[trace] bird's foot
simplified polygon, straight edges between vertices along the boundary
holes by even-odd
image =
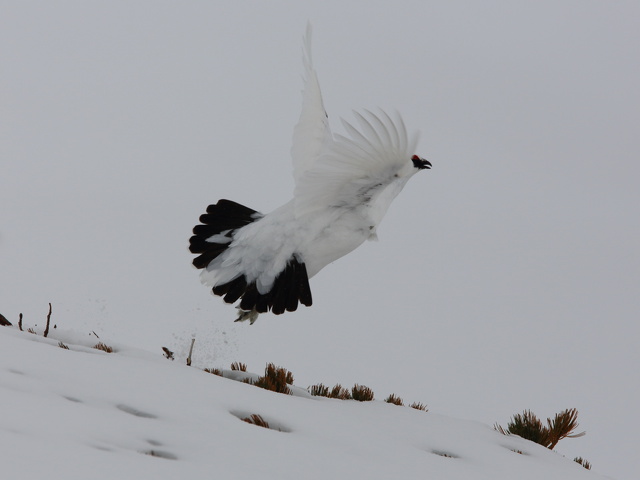
[[[237,322],[241,322],[249,320],[251,325],[252,324],[253,324],[259,316],[259,311],[258,313],[255,309],[249,310],[244,310],[239,307],[235,307],[238,309],[238,318],[234,321]]]

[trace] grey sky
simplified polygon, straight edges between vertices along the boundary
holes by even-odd
[[[381,397],[394,392],[407,400],[427,403],[432,411],[493,424],[527,408],[545,417],[576,406],[587,437],[562,442],[557,449],[567,456],[585,456],[599,472],[623,479],[640,469],[637,458],[638,348],[640,209],[639,168],[640,94],[640,8],[636,2],[318,2],[63,2],[1,2],[0,10],[0,312],[12,321],[23,311],[26,322],[41,324],[50,301],[58,327],[90,332],[155,351],[164,345],[185,349],[196,332],[198,362],[216,364],[241,360],[257,371],[270,360],[293,370],[299,383],[366,383]],[[201,286],[186,246],[191,229],[208,204],[225,197],[266,212],[289,200],[293,187],[289,155],[291,133],[300,109],[301,39],[308,19],[314,24],[314,58],[333,130],[340,132],[339,117],[350,118],[352,109],[380,107],[401,112],[409,129],[421,131],[418,154],[432,161],[434,169],[415,177],[396,200],[378,230],[380,242],[369,243],[322,271],[311,283],[315,305],[281,317],[264,316],[253,326],[232,324],[235,312]]]

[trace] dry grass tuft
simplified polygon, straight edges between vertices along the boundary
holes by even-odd
[[[423,411],[428,412],[428,410],[427,406],[419,402],[415,402],[410,405],[411,409],[412,408]]]
[[[374,394],[372,390],[365,386],[361,385],[355,384],[351,391],[352,399],[359,401],[372,401],[374,398]]]
[[[400,406],[404,405],[402,398],[399,397],[392,393],[384,400],[385,402]]]
[[[329,388],[324,385],[321,383],[308,387],[308,390],[312,396],[319,396],[328,397],[329,395]]]
[[[555,416],[553,420],[548,417],[546,427],[543,423],[534,413],[529,410],[525,410],[522,414],[516,414],[508,424],[506,429],[496,423],[493,428],[504,435],[514,434],[544,446],[552,450],[559,441],[565,438],[576,438],[585,435],[585,432],[575,434],[571,433],[578,427],[577,418],[578,412],[576,408],[564,410]]]
[[[291,390],[288,385],[293,384],[294,380],[293,374],[282,367],[278,367],[272,363],[266,365],[264,376],[259,377],[252,385],[279,393],[287,394],[291,394]]]
[[[221,370],[217,368],[205,368],[204,371],[205,372],[219,376],[221,376],[222,378],[223,375]]]
[[[69,350],[69,347],[62,342],[60,341],[59,340],[58,345],[59,347],[66,350]]]
[[[253,414],[248,417],[241,419],[245,422],[265,428],[270,428],[269,424],[259,415],[257,414]]]
[[[308,387],[308,391],[314,396],[321,396],[329,398],[333,398],[343,400],[349,400],[353,398],[350,391],[339,384],[337,384],[331,389],[323,384],[320,383],[315,385]]]
[[[231,370],[238,371],[246,372],[247,371],[247,367],[246,364],[238,362],[235,362],[231,364]]]
[[[577,463],[581,465],[588,470],[591,470],[592,466],[591,463],[581,457],[577,457],[573,460]]]
[[[350,391],[339,384],[336,384],[329,393],[329,398],[334,398],[342,400],[349,400],[353,398]]]
[[[114,352],[113,348],[101,342],[98,343],[92,347],[95,349],[97,349],[103,351],[107,353],[112,353]]]

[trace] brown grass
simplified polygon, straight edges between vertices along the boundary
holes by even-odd
[[[591,470],[592,466],[591,463],[581,457],[577,457],[573,460],[577,463],[583,466],[585,469],[590,470]]]
[[[294,380],[293,374],[282,367],[278,367],[272,363],[268,363],[265,369],[265,374],[252,383],[256,386],[279,393],[287,394],[291,394],[291,390],[288,385],[293,384]]]
[[[324,385],[321,383],[308,387],[308,390],[312,396],[319,396],[328,397],[329,395],[329,388]]]
[[[107,353],[112,353],[114,352],[113,348],[107,345],[102,342],[100,342],[93,346],[94,349],[97,349],[103,351]]]
[[[351,391],[352,399],[359,401],[372,401],[374,398],[374,394],[372,390],[366,386],[362,385],[355,384]]]
[[[253,414],[248,417],[241,419],[245,422],[265,428],[270,428],[269,424],[259,415],[257,414]]]
[[[247,370],[247,365],[243,363],[237,362],[233,362],[231,365],[231,370],[238,371],[246,372]]]
[[[384,400],[385,402],[400,406],[404,405],[402,398],[399,397],[392,393]]]
[[[344,400],[348,400],[352,399],[352,396],[350,391],[339,384],[336,384],[329,393],[329,397]]]
[[[575,434],[573,433],[578,426],[577,420],[578,410],[573,408],[561,412],[555,415],[554,419],[547,418],[547,425],[544,425],[542,421],[530,410],[526,410],[521,414],[514,415],[508,424],[506,429],[496,423],[493,428],[504,435],[514,434],[544,446],[552,450],[559,441],[565,438],[574,438],[583,436],[585,432]]]
[[[415,402],[411,404],[410,407],[415,409],[427,412],[428,410],[427,406],[419,402]]]

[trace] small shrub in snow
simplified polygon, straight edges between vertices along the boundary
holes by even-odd
[[[323,384],[319,383],[308,388],[308,391],[314,396],[321,396],[329,398],[333,398],[343,400],[348,400],[353,399],[352,394],[349,390],[343,387],[339,384],[337,384],[331,389]]]
[[[355,384],[351,392],[353,399],[359,401],[372,401],[374,398],[374,394],[372,390],[365,386],[361,385]]]
[[[588,470],[592,469],[591,468],[591,463],[581,457],[577,457],[573,459],[575,460],[574,461],[581,465]]]
[[[278,367],[272,363],[266,365],[264,376],[258,378],[253,384],[254,385],[262,388],[280,393],[291,394],[291,391],[288,385],[293,384],[294,380],[293,374],[282,367]]]
[[[404,404],[402,398],[399,397],[392,393],[384,400],[385,402],[399,406],[403,406]]]
[[[59,347],[63,349],[69,350],[69,347],[62,342],[60,341],[59,340],[58,345]]]
[[[238,362],[235,362],[231,364],[231,370],[246,372],[247,371],[247,367],[246,364]]]
[[[501,426],[496,424],[495,429],[505,435],[514,434],[544,446],[548,446],[548,433],[539,418],[529,410],[525,410],[522,414],[518,414],[514,415],[511,421],[507,424],[507,428],[503,429]]]
[[[553,420],[548,417],[546,427],[542,422],[534,413],[529,410],[525,410],[522,414],[516,414],[508,424],[506,429],[497,424],[493,427],[504,435],[514,434],[544,446],[550,449],[554,448],[561,439],[566,438],[576,438],[585,435],[585,432],[574,434],[571,433],[578,427],[577,419],[578,411],[574,408],[568,409],[556,415]]]
[[[428,410],[427,406],[419,402],[415,402],[411,404],[410,407],[415,409],[427,412]]]
[[[222,372],[220,369],[214,368],[205,368],[204,371],[218,376],[223,376]]]
[[[270,428],[269,424],[259,415],[257,414],[253,414],[248,417],[241,419],[245,422],[265,428]]]
[[[113,353],[113,348],[101,342],[100,342],[93,346],[93,348],[103,351],[107,353]]]
[[[308,390],[312,396],[318,396],[329,397],[329,388],[324,385],[321,383],[308,387]]]
[[[554,416],[556,417],[551,421],[547,418],[549,434],[549,449],[553,449],[558,442],[564,438],[575,438],[583,436],[587,433],[585,432],[575,434],[571,434],[579,425],[577,421],[578,411],[574,408],[572,409],[568,409]]]
[[[348,389],[344,388],[340,384],[336,384],[329,393],[329,398],[334,398],[344,400],[348,400],[352,398],[351,394]]]

